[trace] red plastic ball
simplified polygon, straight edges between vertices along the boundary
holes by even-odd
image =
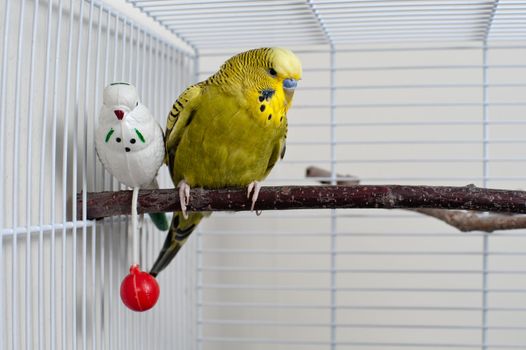
[[[154,277],[148,273],[140,270],[139,265],[135,264],[130,267],[130,274],[124,278],[121,284],[120,293],[122,301],[131,310],[139,312],[145,311],[151,309],[156,303],[159,297],[160,291],[159,285]]]

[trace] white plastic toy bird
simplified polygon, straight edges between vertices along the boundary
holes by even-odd
[[[155,120],[146,106],[140,103],[135,86],[128,83],[119,82],[111,84],[104,89],[103,100],[103,105],[100,112],[99,125],[96,132],[96,147],[98,155],[105,168],[122,183],[132,188],[137,187],[150,187],[164,159],[164,150],[163,133],[160,126]]]
[[[103,105],[100,112],[99,123],[95,136],[97,153],[105,168],[122,183],[131,188],[158,188],[157,182],[155,178],[164,158],[165,151],[162,129],[153,117],[147,107],[140,102],[136,87],[126,82],[115,82],[105,88],[103,94]],[[164,231],[168,229],[168,222],[164,213],[149,214],[157,228]]]
[[[163,162],[165,154],[163,131],[146,106],[139,101],[137,90],[134,85],[124,82],[114,82],[105,88],[103,94],[103,105],[100,112],[99,123],[95,136],[97,153],[105,168],[122,183],[129,187],[133,188],[131,229],[133,237],[133,264],[138,263],[139,255],[137,227],[137,202],[139,188],[157,188],[156,175]],[[168,229],[168,223],[164,213],[150,214],[155,225],[162,230]]]

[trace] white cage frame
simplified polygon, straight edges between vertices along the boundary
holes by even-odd
[[[480,164],[478,175],[362,176],[364,182],[476,183],[482,186],[520,187],[525,176],[504,174],[500,164],[515,164],[520,170],[526,156],[493,156],[493,148],[525,144],[517,135],[490,137],[501,127],[521,129],[526,120],[503,117],[500,108],[513,108],[519,116],[526,107],[525,100],[503,100],[489,95],[496,89],[525,89],[526,63],[501,61],[498,51],[522,55],[526,49],[526,2],[518,0],[395,0],[329,0],[224,0],[128,0],[129,5],[118,0],[5,0],[1,6],[2,27],[0,93],[0,213],[0,315],[0,349],[76,349],[151,348],[204,349],[232,348],[357,349],[434,348],[485,349],[525,349],[526,343],[518,341],[526,324],[493,324],[489,318],[492,313],[511,313],[510,321],[526,319],[526,284],[503,279],[498,289],[489,282],[492,277],[525,275],[526,268],[492,267],[490,257],[524,257],[526,231],[499,232],[497,237],[509,237],[511,245],[495,244],[501,249],[491,249],[490,234],[472,233],[481,243],[480,249],[402,250],[352,249],[343,241],[360,237],[411,238],[458,237],[460,233],[442,228],[423,232],[381,230],[376,232],[343,230],[338,226],[350,216],[340,211],[308,213],[266,213],[269,220],[327,219],[327,230],[296,233],[291,227],[276,231],[224,228],[225,214],[198,230],[172,268],[160,278],[162,289],[175,297],[162,298],[155,311],[141,316],[127,313],[120,306],[117,280],[127,272],[126,217],[97,222],[76,216],[75,192],[123,188],[100,167],[90,143],[103,86],[113,80],[130,80],[136,84],[144,101],[163,124],[166,109],[183,87],[210,74],[228,55],[253,46],[275,45],[290,46],[306,60],[305,75],[324,74],[323,83],[307,84],[298,91],[323,94],[323,102],[299,101],[292,112],[318,110],[328,117],[322,121],[291,121],[291,128],[328,130],[328,139],[311,140],[291,139],[288,149],[307,152],[313,145],[328,150],[320,159],[288,156],[282,167],[306,166],[314,163],[328,166],[334,184],[340,166],[407,164]],[[398,127],[480,127],[481,138],[405,139],[342,139],[339,128]],[[423,274],[478,276],[478,288],[370,286],[342,286],[342,274],[417,276]],[[479,313],[480,324],[423,324],[345,321],[342,315],[344,311],[421,312],[449,311],[460,317],[462,312]],[[479,71],[480,77],[469,82],[419,82],[342,84],[338,78],[350,72],[365,73],[408,71]],[[342,257],[386,256],[480,257],[480,268],[391,268],[347,265]],[[445,157],[343,158],[339,147],[399,147],[432,145],[481,147],[481,154],[459,157],[447,152]],[[473,295],[480,305],[390,304],[341,303],[342,293],[441,293]],[[364,114],[381,108],[395,110],[480,108],[479,118],[453,119],[344,121],[338,111],[357,110]],[[413,99],[403,102],[384,101],[348,102],[349,93],[366,91],[395,93],[409,89],[436,91],[455,89],[480,90],[480,99],[423,102]],[[473,58],[470,63],[394,64],[343,64],[350,56],[430,53],[447,54],[459,52]],[[255,248],[214,241],[226,237],[268,237],[315,238],[322,234],[327,238],[325,249]],[[251,254],[281,261],[279,256],[329,257],[324,267],[303,267],[219,264],[224,260]],[[363,330],[391,340],[388,331],[444,331],[445,338],[456,332],[477,332],[464,337],[475,341],[433,339],[432,333],[428,341],[347,339],[343,333]],[[144,266],[152,262],[163,240],[147,222],[141,234],[141,260]],[[246,274],[286,275],[297,282],[316,274],[328,284],[256,284]],[[281,293],[319,293],[326,302],[269,302],[261,291],[269,291],[281,299]],[[397,212],[366,212],[365,219],[412,220],[413,216]],[[246,290],[256,295],[252,301],[227,299],[221,290]],[[268,309],[281,313],[293,310],[307,318],[275,320],[260,310]],[[306,181],[283,170],[268,181],[279,184]],[[502,82],[491,75],[492,70],[515,71],[519,79]],[[270,336],[256,336],[256,330],[234,330],[230,327],[269,328]],[[319,312],[325,321],[311,321],[308,312]],[[172,187],[166,173],[160,173],[163,187]],[[300,329],[311,329],[317,338],[302,333]],[[507,332],[510,342],[494,332]],[[248,214],[237,214],[235,220],[245,220]],[[497,303],[489,299],[494,295],[502,296]],[[509,296],[510,306],[500,303]],[[254,317],[236,312],[254,312]],[[281,335],[290,331],[295,337]]]

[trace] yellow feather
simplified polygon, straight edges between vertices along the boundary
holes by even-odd
[[[292,103],[293,92],[283,87],[285,79],[301,80],[301,62],[290,50],[281,48],[263,48],[248,51],[237,55],[225,62],[218,72],[205,81],[192,86],[185,90],[174,104],[168,116],[166,135],[167,161],[173,182],[177,185],[183,179],[191,187],[216,188],[238,186],[245,186],[252,182],[264,179],[284,152],[287,127],[287,119],[286,114]],[[191,226],[181,215],[176,213],[177,226],[171,228],[169,236],[175,237],[177,230],[188,232],[188,226],[194,228],[202,217],[194,218]],[[155,264],[152,270],[156,274],[165,267],[173,257],[166,259],[162,252],[157,261],[164,260],[163,264]],[[175,244],[173,239],[167,239],[166,244]],[[177,252],[164,247],[163,252]],[[178,240],[178,248],[183,244]]]

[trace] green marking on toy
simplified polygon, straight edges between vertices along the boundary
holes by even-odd
[[[115,83],[111,83],[110,86],[119,85],[130,85],[129,83],[125,82],[113,82]]]
[[[137,135],[142,142],[145,143],[145,139],[143,135],[136,129],[134,129]]]
[[[106,144],[108,142],[112,134],[114,133],[114,129],[112,127],[107,134],[105,140]]]

